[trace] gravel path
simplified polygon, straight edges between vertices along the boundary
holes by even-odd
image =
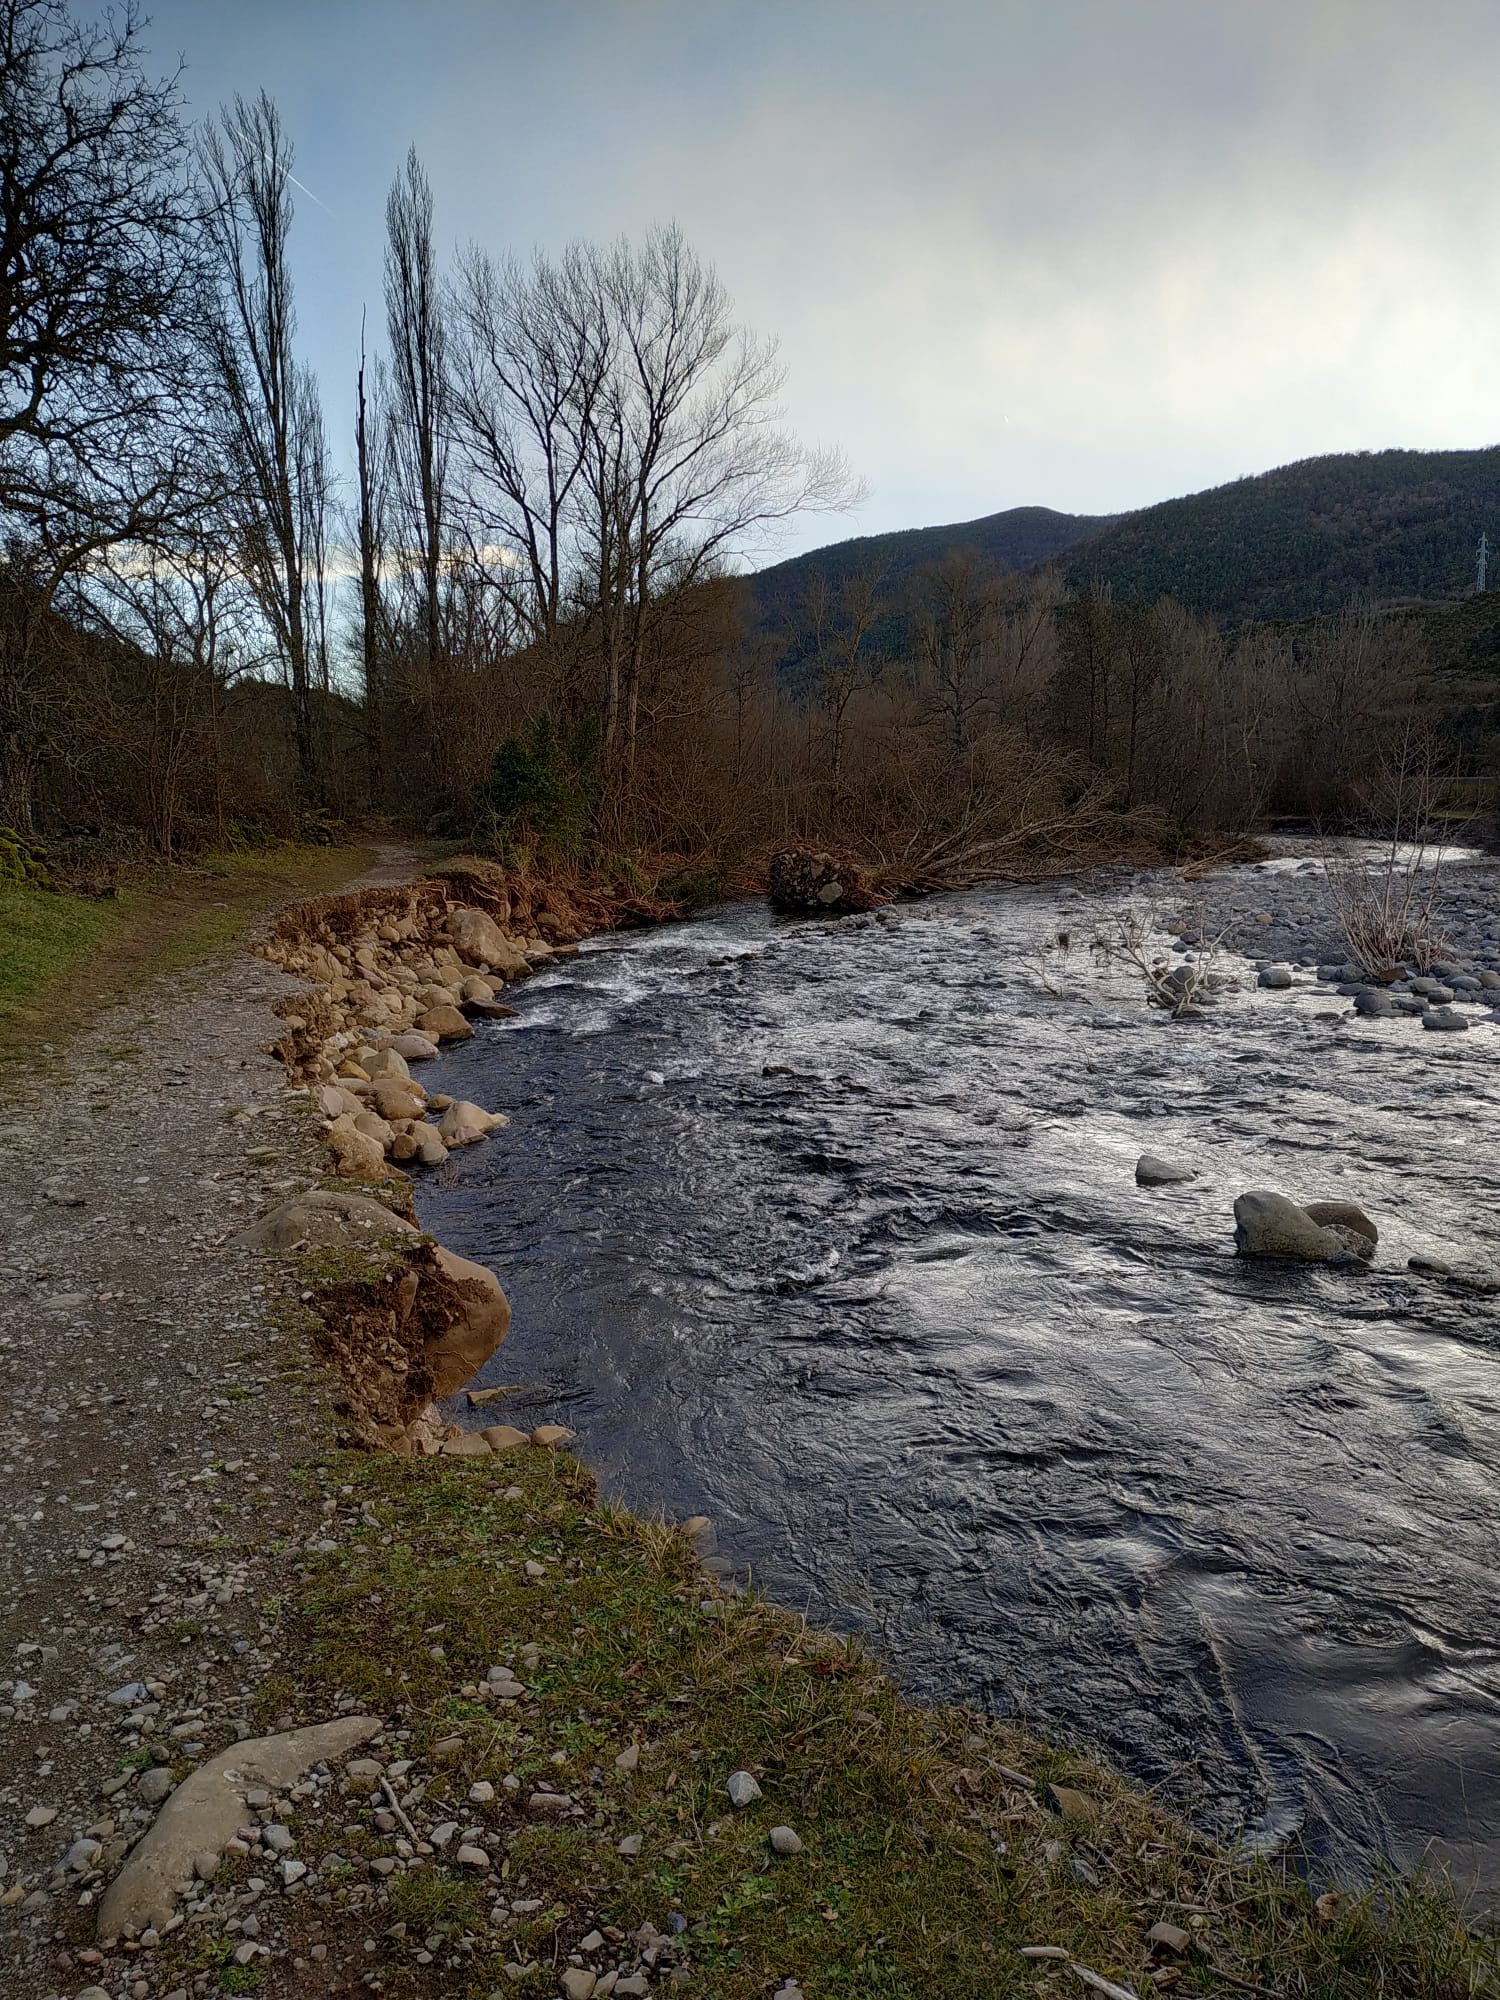
[[[158,982],[107,1013],[45,1073],[32,1074],[0,1103],[0,1505],[6,1558],[0,1573],[0,1997],[11,2000],[81,1992],[94,1981],[92,1904],[164,1789],[167,1760],[179,1770],[251,1732],[249,1707],[277,1655],[265,1610],[322,1514],[318,1480],[298,1476],[326,1443],[327,1396],[307,1393],[307,1361],[280,1321],[289,1291],[279,1269],[224,1244],[239,1222],[316,1177],[315,1128],[260,1045],[273,1029],[267,1003],[292,984],[262,960],[235,953]],[[415,855],[391,847],[357,887],[406,880],[419,871]],[[108,1989],[144,2000],[159,1989],[144,1958],[137,1979]]]

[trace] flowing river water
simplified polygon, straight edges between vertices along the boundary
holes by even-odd
[[[1031,969],[1037,943],[1064,928],[1081,937],[1101,906],[1091,891],[1057,886],[966,893],[838,923],[787,923],[748,903],[660,931],[600,939],[513,994],[521,1011],[426,1067],[425,1083],[511,1113],[512,1126],[419,1187],[419,1212],[449,1246],[498,1269],[515,1309],[512,1336],[483,1379],[527,1387],[470,1422],[561,1416],[607,1489],[643,1509],[714,1517],[721,1554],[778,1600],[870,1637],[908,1689],[1025,1718],[1158,1785],[1205,1827],[1308,1850],[1319,1869],[1358,1874],[1379,1853],[1409,1866],[1428,1854],[1493,1893],[1500,1870],[1500,1301],[1407,1272],[1412,1253],[1500,1260],[1500,1024],[1442,1036],[1408,1019],[1333,1022],[1328,988],[1235,992],[1210,1020],[1177,1023],[1143,1005],[1139,980],[1080,951],[1046,991]],[[1376,1266],[1356,1272],[1235,1260],[1231,1201],[1246,1187],[1359,1200],[1382,1230]],[[1198,1167],[1193,1183],[1143,1191],[1133,1167],[1147,1149]]]

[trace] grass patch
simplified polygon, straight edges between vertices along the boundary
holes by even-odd
[[[128,920],[120,901],[98,902],[35,888],[0,884],[0,1032],[7,1032],[33,1009],[39,996],[103,946]]]
[[[143,870],[123,879],[118,897],[100,901],[36,888],[0,885],[0,1062],[27,1056],[43,1041],[58,1046],[105,1004],[144,979],[185,968],[232,941],[255,914],[287,898],[335,890],[368,865],[365,849],[287,846],[240,855],[214,856],[192,866]]]
[[[971,1996],[1082,1996],[1081,1967],[1141,1997],[1267,1993],[1289,2000],[1450,2000],[1500,1991],[1494,1949],[1469,1935],[1440,1884],[1388,1882],[1365,1894],[1318,1901],[1290,1872],[1210,1846],[1138,1790],[1079,1757],[971,1712],[909,1705],[858,1646],[831,1640],[764,1602],[719,1597],[679,1535],[597,1502],[588,1475],[572,1461],[532,1450],[486,1463],[339,1457],[341,1546],[311,1563],[282,1619],[285,1676],[263,1691],[264,1713],[328,1714],[341,1694],[384,1716],[430,1778],[426,1799],[461,1820],[470,1785],[487,1778],[498,1792],[487,1822],[506,1829],[508,1882],[542,1907],[495,1943],[457,1901],[472,1890],[439,1866],[402,1879],[393,1896],[410,1927],[465,1922],[480,1932],[470,1962],[425,1968],[398,1957],[381,1969],[387,1991],[477,2000],[499,1988],[523,1996],[556,1994],[558,1963],[594,1925],[674,1931],[702,2000],[761,2000],[794,1975],[810,2000],[971,2000]],[[527,1699],[508,1708],[476,1700],[471,1687],[504,1661],[527,1683]],[[555,1824],[527,1809],[537,1779],[565,1788],[584,1810]],[[1181,1958],[1147,1943],[1155,1922],[1177,1924],[1191,1939]],[[725,1783],[740,1768],[755,1774],[763,1796],[736,1811]],[[767,1840],[777,1824],[795,1829],[803,1852],[777,1858]],[[1048,1786],[1073,1788],[1066,1814],[1048,1803]],[[501,1961],[531,1956],[536,1972],[504,1975]],[[626,1835],[641,1838],[639,1858],[617,1852]],[[632,1745],[640,1752],[634,1772],[614,1761]],[[1039,1945],[1070,1957],[1026,1958]]]

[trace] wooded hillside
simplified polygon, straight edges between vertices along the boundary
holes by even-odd
[[[1117,597],[1151,602],[1166,595],[1223,624],[1330,614],[1356,601],[1384,604],[1414,599],[1455,599],[1472,588],[1479,535],[1488,530],[1492,548],[1500,548],[1500,447],[1469,451],[1431,452],[1392,450],[1312,458],[1123,516],[1062,556],[1063,573],[1073,586],[1107,583]]]

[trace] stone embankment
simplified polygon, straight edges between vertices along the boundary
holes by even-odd
[[[344,1380],[341,1411],[354,1440],[398,1452],[482,1455],[524,1444],[555,1445],[568,1435],[551,1425],[531,1435],[500,1424],[475,1433],[444,1424],[437,1405],[475,1375],[505,1339],[511,1311],[497,1276],[419,1235],[411,1218],[408,1167],[440,1168],[453,1149],[480,1143],[509,1122],[503,1114],[423,1088],[411,1071],[450,1043],[473,1035],[472,1019],[512,1014],[500,996],[508,985],[576,948],[577,940],[612,917],[607,906],[475,861],[422,881],[327,898],[286,911],[259,951],[284,971],[312,983],[275,1003],[283,1028],[274,1048],[294,1082],[306,1088],[320,1117],[332,1178],[365,1186],[364,1198],[328,1189],[298,1196],[242,1234],[244,1248],[304,1257],[322,1327],[315,1344]]]

